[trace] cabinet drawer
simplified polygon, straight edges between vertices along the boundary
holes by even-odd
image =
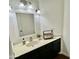
[[[40,54],[43,59],[48,59],[54,57],[60,50],[60,45],[61,47],[60,40],[59,38],[58,40],[57,40],[46,45],[40,48]]]

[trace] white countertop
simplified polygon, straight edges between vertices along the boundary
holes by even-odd
[[[31,46],[27,47],[26,45],[22,45],[22,43],[20,43],[16,45],[13,46],[13,51],[15,55],[15,57],[18,57],[22,55],[31,51],[40,47],[49,43],[58,39],[59,38],[61,38],[61,36],[57,36],[57,37],[52,38],[54,39],[44,40],[39,40],[38,43],[33,46]]]

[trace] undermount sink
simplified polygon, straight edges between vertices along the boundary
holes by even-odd
[[[39,41],[32,41],[26,44],[27,47],[33,46],[39,43]]]

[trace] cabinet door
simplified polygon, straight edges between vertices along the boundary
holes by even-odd
[[[39,48],[37,49],[36,49],[32,51],[21,56],[16,58],[17,59],[40,59],[40,53],[38,52],[40,52]]]
[[[60,39],[57,40],[46,45],[40,48],[40,52],[41,58],[46,59],[50,59],[56,56],[57,54],[60,50]]]
[[[28,54],[27,58],[28,56],[28,59],[40,59],[40,52],[39,54],[40,50],[39,49],[35,49],[37,50],[32,51],[29,53]]]

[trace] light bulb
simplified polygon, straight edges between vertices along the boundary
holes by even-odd
[[[22,3],[21,2],[19,6],[21,7],[24,7],[24,4]]]
[[[28,6],[29,9],[33,9],[33,6],[31,5]]]
[[[38,10],[37,13],[40,14],[40,10]]]
[[[39,9],[35,11],[38,13],[36,14],[40,14],[40,9]]]

